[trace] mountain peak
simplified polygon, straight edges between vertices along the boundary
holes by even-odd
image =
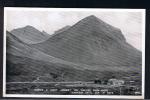
[[[85,17],[84,20],[96,21],[100,20],[94,15],[92,15]]]
[[[26,24],[25,28],[35,28],[33,26],[27,25]]]
[[[98,18],[94,15],[89,15],[91,16],[87,16],[87,18]]]
[[[28,25],[27,26],[20,28],[15,29],[10,32],[24,42],[28,44],[32,44],[41,42],[48,39],[49,38],[49,34],[43,32],[43,33],[37,29],[32,26]]]
[[[35,27],[28,25],[23,28],[26,30],[33,30],[40,31],[35,28]]]

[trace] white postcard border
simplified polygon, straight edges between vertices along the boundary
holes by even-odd
[[[104,8],[85,8],[35,8],[27,7],[29,8],[21,7],[5,7],[4,10],[4,32],[3,43],[4,44],[3,51],[3,97],[13,97],[24,98],[28,97],[35,98],[114,98],[131,99],[144,99],[144,94],[145,94],[144,90],[145,86],[145,24],[146,24],[145,20],[146,12],[145,14],[145,9],[120,9],[108,8],[110,9]],[[100,12],[98,11],[105,12],[111,12],[109,11],[118,12],[124,12],[122,11],[129,12],[141,12],[142,14],[142,95],[140,96],[129,96],[113,95],[42,95],[20,94],[6,94],[6,26],[7,20],[6,18],[8,9],[10,12],[11,10],[14,11],[14,10],[18,11],[22,10],[23,11],[80,11],[78,10],[87,12],[89,11]]]

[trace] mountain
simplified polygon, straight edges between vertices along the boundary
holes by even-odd
[[[57,58],[63,59],[63,60],[79,64],[86,64],[91,66],[91,67],[95,66],[99,67],[99,68],[108,66],[113,68],[114,67],[118,66],[123,68],[127,68],[134,67],[138,69],[141,68],[141,59],[142,55],[141,51],[138,50],[126,42],[126,40],[121,31],[121,30],[108,24],[105,22],[92,15],[83,19],[75,24],[68,29],[62,32],[51,37],[47,40],[43,42],[37,44],[31,45],[33,47],[47,54]]]
[[[42,52],[36,49],[31,47],[27,44],[23,42],[11,33],[7,31],[7,53],[6,58],[7,58],[6,62],[7,70],[7,82],[26,81],[35,81],[38,77],[39,79],[39,81],[90,81],[94,79],[96,78],[94,77],[105,78],[110,78],[116,76],[116,78],[123,77],[133,77],[130,75],[137,76],[133,74],[138,72],[137,71],[136,68],[131,71],[130,70],[132,69],[128,68],[122,69],[123,68],[115,67],[115,66],[111,68],[111,67],[104,66],[106,67],[101,66],[99,69],[98,66],[90,66],[82,64],[78,64],[69,62],[53,57]],[[139,79],[134,77],[134,79]],[[98,68],[98,72],[97,70],[96,68]],[[117,72],[117,76],[116,74]]]
[[[50,35],[44,31],[42,32],[41,32],[33,27],[28,25],[29,26],[25,26],[25,27],[12,30],[11,33],[17,37],[24,42],[29,44],[33,44],[45,41],[46,40],[50,37]]]
[[[126,42],[125,38],[121,32],[121,30],[106,23],[94,16],[88,16],[67,29],[58,32],[59,34],[52,35],[46,40],[42,42],[34,44],[29,44],[31,43],[27,42],[10,32],[6,31],[7,41],[7,45],[6,49],[7,55],[6,59],[7,59],[6,63],[7,69],[7,81],[35,81],[38,77],[40,81],[88,81],[93,80],[97,77],[101,79],[106,78],[110,79],[111,77],[120,78],[122,79],[127,78],[130,80],[136,80],[141,81],[141,57],[142,53],[138,50]],[[43,31],[42,33],[47,34]]]

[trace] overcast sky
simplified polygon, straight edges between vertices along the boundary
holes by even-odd
[[[143,22],[142,17],[143,17],[141,12],[135,11],[137,12],[131,11],[130,12],[124,11],[103,11],[96,9],[98,10],[85,10],[87,11],[81,10],[59,10],[61,9],[55,10],[39,10],[37,11],[28,9],[28,10],[23,9],[19,8],[20,9],[7,9],[6,16],[7,24],[6,22],[6,27],[8,31],[10,31],[15,28],[18,28],[23,27],[27,25],[30,25],[36,28],[41,31],[43,31],[43,30],[50,34],[51,34],[55,33],[53,32],[67,25],[72,25],[79,21],[80,20],[90,15],[94,15],[99,18],[113,26],[120,28],[125,37],[129,43],[135,47],[140,50],[142,49],[142,26]]]

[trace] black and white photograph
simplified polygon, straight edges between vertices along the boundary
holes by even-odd
[[[4,12],[4,32],[3,73],[3,97],[30,97],[53,98],[55,97],[60,98],[121,98],[140,99],[144,98],[144,94],[145,54],[145,9],[107,9],[97,8],[93,9],[87,8],[25,8],[5,7]]]

